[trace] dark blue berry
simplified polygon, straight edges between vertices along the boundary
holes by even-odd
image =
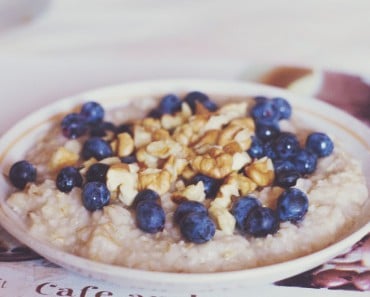
[[[297,180],[300,178],[300,173],[295,169],[291,170],[281,170],[275,173],[275,185],[276,185],[283,188],[288,188],[296,185]]]
[[[203,213],[194,212],[190,212],[181,220],[180,225],[180,230],[185,239],[191,242],[199,244],[204,243],[210,240],[214,237],[216,229],[214,222],[209,218],[209,216]]]
[[[159,232],[164,229],[165,221],[165,213],[162,207],[154,201],[144,200],[139,203],[136,208],[136,220],[138,228],[147,233],[151,233],[151,234]]]
[[[181,202],[176,209],[174,213],[174,221],[178,224],[180,224],[181,220],[188,214],[192,212],[201,213],[206,215],[208,212],[206,207],[202,203],[195,201],[190,201],[186,200],[186,201]]]
[[[86,160],[92,158],[99,160],[109,157],[113,156],[113,152],[111,147],[109,143],[106,141],[98,137],[92,137],[85,142],[83,146],[82,153],[82,157]]]
[[[244,230],[249,234],[255,237],[264,237],[268,235],[268,234],[272,234],[276,233],[279,227],[279,222],[278,218],[276,214],[272,209],[265,207],[254,207],[251,211],[245,220]]]
[[[324,133],[316,132],[314,132],[307,137],[306,142],[306,148],[310,151],[317,155],[319,157],[324,157],[328,156],[333,152],[334,146],[333,142],[332,141],[329,137],[329,136]]]
[[[196,110],[196,102],[200,103],[207,109],[212,112],[217,110],[217,105],[212,101],[210,99],[207,95],[203,93],[198,91],[188,93],[185,97],[184,100],[190,107],[193,112],[197,111]]]
[[[303,149],[298,152],[298,154],[294,157],[293,161],[296,168],[299,173],[303,175],[312,173],[316,170],[317,164],[317,155],[306,149]]]
[[[110,167],[106,164],[100,163],[96,163],[92,165],[91,165],[87,171],[86,174],[86,180],[89,182],[93,181],[97,181],[105,183],[106,181],[106,175],[109,168]]]
[[[87,132],[88,128],[87,123],[85,119],[82,115],[76,113],[72,113],[67,115],[66,115],[61,122],[62,132],[64,136],[70,139],[74,139],[79,137],[83,135]]]
[[[145,201],[159,201],[160,197],[158,193],[150,189],[146,189],[141,191],[135,196],[133,206],[136,207],[140,202]]]
[[[279,197],[277,203],[277,212],[279,217],[281,221],[288,221],[295,222],[299,221],[303,218],[306,213],[308,209],[308,199],[305,193],[300,190],[296,188],[290,188],[283,192]]]
[[[251,111],[251,114],[256,123],[265,124],[269,125],[276,124],[280,118],[280,113],[278,107],[270,100],[259,100],[253,107]]]
[[[96,102],[91,101],[82,105],[82,107],[80,113],[85,119],[88,124],[95,124],[103,121],[104,116],[105,112],[103,108],[100,104]]]
[[[148,114],[147,117],[156,118],[161,118],[162,114],[162,112],[157,108],[152,109]]]
[[[257,199],[251,196],[246,196],[238,199],[233,205],[231,212],[234,216],[236,221],[236,227],[242,231],[244,231],[245,224],[244,226],[244,224],[245,220],[253,208],[261,206],[261,202]]]
[[[278,110],[280,115],[279,119],[289,119],[291,116],[292,112],[292,108],[290,104],[286,99],[277,97],[278,98],[275,98],[271,99],[273,105],[274,104]]]
[[[32,164],[25,160],[24,160],[14,163],[11,167],[9,173],[9,178],[12,184],[17,188],[22,190],[25,188],[26,184],[30,182],[34,182],[36,180],[36,176],[37,174],[36,169]]]
[[[100,122],[91,126],[90,131],[90,136],[95,137],[103,137],[107,136],[109,132],[115,134],[116,132],[116,128],[114,124],[110,122]]]
[[[109,204],[110,197],[110,193],[105,183],[94,181],[96,182],[89,182],[84,185],[82,193],[82,201],[85,208],[90,211],[94,211],[100,209]]]
[[[264,153],[265,156],[273,160],[273,161],[277,159],[277,155],[275,151],[274,145],[272,141],[271,141],[264,143],[263,147]]]
[[[131,123],[124,123],[116,127],[116,134],[125,133],[127,133],[131,135],[132,137],[133,135],[133,127]]]
[[[172,114],[176,112],[181,110],[181,104],[182,102],[179,97],[173,94],[168,94],[162,98],[159,104],[158,109],[162,114]]]
[[[274,141],[275,151],[279,159],[286,159],[290,158],[294,156],[298,153],[300,148],[298,139],[297,138],[294,134],[287,132],[283,132],[279,134],[279,135]]]
[[[202,181],[203,182],[206,198],[215,198],[217,194],[221,184],[221,181],[205,175],[201,174],[197,174],[192,178],[190,183],[192,184],[196,184],[200,181]]]
[[[288,160],[275,159],[273,162],[274,168],[275,173],[277,173],[281,171],[296,170],[296,166],[295,165],[292,161]]]
[[[258,137],[252,136],[252,140],[250,148],[247,151],[247,152],[251,158],[259,159],[260,158],[264,156],[264,152],[263,145],[262,141],[257,138]]]
[[[264,102],[270,99],[266,98],[268,97],[262,96],[258,96],[254,97],[254,99],[256,104]]]
[[[277,123],[269,124],[257,123],[255,133],[258,138],[263,142],[266,142],[274,140],[280,133],[280,128],[278,124]]]
[[[78,169],[74,167],[69,166],[61,169],[58,174],[56,180],[56,185],[58,189],[62,192],[68,193],[75,187],[81,187],[83,182],[82,176],[81,175]]]
[[[120,158],[122,163],[131,164],[137,162],[137,159],[135,154],[131,154],[133,155],[130,155],[123,157]]]

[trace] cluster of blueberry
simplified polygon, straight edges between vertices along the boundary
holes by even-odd
[[[333,150],[333,143],[327,135],[322,133],[313,133],[308,136],[304,148],[300,147],[298,139],[294,134],[280,131],[279,120],[291,118],[292,110],[290,104],[283,98],[268,99],[263,97],[257,97],[251,113],[256,125],[256,132],[252,139],[252,144],[247,152],[252,158],[257,159],[267,156],[273,161],[275,173],[275,185],[286,189],[278,198],[276,210],[262,206],[258,199],[251,196],[239,197],[232,207],[231,212],[235,218],[237,228],[243,233],[258,237],[264,236],[275,233],[278,229],[281,221],[290,221],[295,223],[301,220],[308,210],[308,198],[301,190],[291,187],[296,184],[298,178],[310,174],[315,171],[318,158],[330,155]],[[104,120],[104,110],[101,105],[95,102],[88,102],[82,105],[80,113],[72,113],[65,116],[61,124],[63,135],[71,139],[77,138],[89,132],[91,136],[84,142],[81,154],[82,158],[86,160],[93,158],[100,160],[114,155],[110,143],[102,138],[109,132],[116,134],[126,132],[132,135],[131,125],[126,123],[118,126]],[[70,192],[74,187],[82,187],[82,200],[85,208],[92,211],[102,208],[110,202],[110,193],[106,185],[106,177],[109,166],[102,163],[97,163],[90,166],[85,175],[85,182],[78,168],[71,166],[65,167],[60,170],[56,179],[56,185],[59,190],[66,193]],[[193,201],[183,201],[178,206],[174,214],[174,222],[179,225],[182,235],[189,241],[197,243],[203,243],[213,238],[216,229],[215,224],[208,214],[208,210],[204,204]],[[155,233],[163,230],[165,222],[165,213],[160,203],[159,194],[151,190],[147,189],[138,193],[132,206],[135,210],[137,226],[146,233]],[[181,102],[187,102],[194,114],[199,104],[210,111],[217,111],[217,105],[206,95],[200,92],[189,92],[182,101],[178,96],[171,94],[164,96],[157,107],[150,111],[148,116],[158,118],[165,114],[172,114],[181,110]],[[35,166],[24,160],[16,163],[12,166],[9,175],[10,180],[15,187],[23,189],[28,182],[33,182],[37,179]],[[215,198],[223,181],[201,174],[197,174],[186,184],[196,184],[201,180],[204,186],[206,198],[211,199]],[[123,163],[131,163],[136,161],[135,153],[127,157],[121,158]]]

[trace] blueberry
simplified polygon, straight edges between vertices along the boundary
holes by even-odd
[[[156,192],[150,189],[146,189],[141,191],[135,196],[133,206],[135,207],[142,201],[158,201],[160,198],[159,194]]]
[[[62,192],[68,193],[75,187],[81,187],[83,182],[82,176],[81,175],[79,171],[76,167],[69,166],[61,169],[58,174],[56,180],[56,185],[58,189]]]
[[[23,190],[28,182],[33,182],[36,180],[36,176],[37,174],[36,169],[32,164],[25,160],[24,160],[14,163],[11,167],[9,173],[9,178],[12,184],[17,188]]]
[[[253,107],[251,111],[251,114],[256,123],[264,124],[269,125],[276,124],[280,118],[280,113],[278,107],[270,100],[259,100]]]
[[[189,212],[181,221],[180,226],[180,230],[185,239],[191,242],[199,244],[204,243],[210,240],[214,237],[216,229],[214,222],[209,218],[209,216],[203,213],[193,212]]]
[[[156,233],[164,229],[165,219],[165,213],[163,209],[160,205],[153,201],[148,200],[144,200],[139,203],[136,208],[136,220],[138,228],[147,233],[152,233],[150,234]]]
[[[82,155],[85,160],[92,158],[99,160],[109,157],[113,156],[113,152],[111,147],[109,143],[106,141],[98,137],[93,137],[89,139],[84,143],[82,151]]]
[[[251,196],[246,196],[238,199],[233,205],[231,212],[235,218],[236,222],[236,227],[243,231],[244,231],[244,222],[247,217],[253,208],[261,206],[261,202],[257,199]]]
[[[181,202],[176,209],[174,213],[174,221],[178,224],[180,224],[181,220],[188,214],[192,212],[195,213],[201,213],[206,215],[208,212],[206,207],[202,203],[195,201],[190,201],[186,200],[186,201]]]
[[[120,158],[122,163],[131,164],[137,162],[137,159],[135,154],[133,154],[123,157]]]
[[[278,97],[271,99],[273,105],[275,105],[278,110],[280,115],[279,119],[289,119],[291,116],[292,112],[292,108],[290,104],[286,99]]]
[[[297,138],[294,134],[287,132],[282,132],[274,141],[275,151],[279,159],[286,159],[290,158],[294,156],[298,153],[300,148],[298,139]]]
[[[122,123],[124,124],[120,124],[117,128],[116,126],[116,134],[125,133],[127,133],[131,135],[132,137],[133,135],[133,127],[131,123]]]
[[[96,163],[92,165],[91,165],[87,171],[86,174],[86,180],[89,182],[93,181],[97,181],[105,183],[106,181],[106,175],[109,168],[110,167],[106,164],[100,163]]]
[[[312,173],[316,170],[317,164],[317,156],[313,153],[307,150],[308,149],[303,149],[298,152],[298,154],[294,157],[293,161],[298,172],[303,175]]]
[[[264,153],[264,155],[273,160],[273,161],[277,159],[277,155],[274,148],[273,142],[269,141],[269,142],[264,143],[263,147]]]
[[[80,113],[85,119],[88,124],[95,124],[103,121],[104,116],[105,112],[103,108],[100,104],[96,102],[91,101],[83,104]]]
[[[305,193],[300,190],[296,188],[290,188],[285,191],[278,197],[277,206],[277,212],[279,217],[281,221],[287,221],[296,222],[301,220],[306,213],[308,209],[308,199]]]
[[[90,130],[90,136],[95,137],[106,137],[109,132],[114,133],[116,133],[116,128],[114,124],[110,122],[100,122],[93,125]]]
[[[278,218],[276,214],[272,209],[265,207],[259,206],[261,207],[256,207],[252,209],[250,213],[245,220],[244,225],[244,230],[249,234],[255,237],[264,237],[268,235],[268,234],[272,234],[276,233],[279,227],[279,222]]]
[[[292,161],[288,160],[275,159],[273,162],[274,168],[275,173],[277,173],[281,171],[297,170],[295,165]]]
[[[152,109],[148,114],[147,117],[156,118],[156,119],[161,118],[162,114],[162,112],[157,108]]]
[[[277,137],[280,133],[280,128],[278,124],[277,123],[269,124],[260,123],[256,123],[256,129],[255,133],[258,138],[263,142],[271,141]]]
[[[193,112],[197,111],[196,110],[196,102],[200,103],[207,109],[212,112],[217,110],[218,107],[217,106],[214,102],[211,101],[207,95],[201,92],[197,91],[194,91],[189,93],[185,96],[184,101],[189,105]]]
[[[92,182],[88,182],[84,185],[82,193],[82,200],[83,204],[87,210],[91,211],[95,211],[96,210],[101,209],[105,206],[108,205],[110,198],[110,193],[105,183],[94,181]]]
[[[82,115],[76,113],[72,113],[67,115],[66,115],[61,122],[62,132],[64,136],[70,139],[74,139],[79,137],[83,135],[87,132],[88,128],[87,123],[85,119]]]
[[[264,150],[262,141],[257,138],[258,137],[252,136],[252,140],[250,148],[247,151],[247,152],[251,158],[259,159],[260,158],[264,156]]]
[[[169,94],[165,96],[161,99],[161,100],[158,107],[159,111],[163,114],[172,114],[176,112],[181,110],[181,104],[182,102],[179,97],[173,94]]]
[[[319,157],[324,157],[328,156],[333,152],[334,146],[333,142],[332,141],[329,137],[329,136],[324,133],[316,132],[314,132],[309,135],[306,140],[306,148],[315,154]]]
[[[221,181],[217,179],[215,179],[206,175],[201,174],[197,174],[191,179],[190,183],[192,184],[196,184],[200,181],[202,181],[204,186],[205,194],[207,198],[215,198],[216,194],[217,195],[219,188],[221,184]]]
[[[288,188],[296,185],[297,180],[300,178],[300,173],[295,169],[291,169],[293,170],[281,170],[275,173],[275,185],[276,185],[283,188]]]

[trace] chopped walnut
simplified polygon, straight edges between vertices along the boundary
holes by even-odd
[[[117,135],[117,149],[116,151],[119,157],[123,157],[128,156],[133,153],[135,147],[134,145],[134,141],[129,133],[121,133]]]
[[[151,142],[152,138],[152,133],[149,131],[148,131],[143,127],[137,124],[135,125],[134,126],[134,143],[136,148],[139,148]]]
[[[172,155],[177,156],[182,150],[182,146],[178,143],[172,140],[161,140],[163,141],[158,141],[152,142],[146,146],[146,151],[153,156],[161,159],[165,159]]]
[[[234,171],[238,171],[244,167],[245,165],[250,163],[251,161],[251,159],[248,153],[244,151],[242,152],[238,152],[234,154],[233,155],[232,170]]]
[[[218,229],[222,230],[225,234],[232,235],[235,229],[235,227],[236,221],[234,217],[226,208],[215,205],[211,205],[208,211],[212,219],[216,222]]]
[[[150,189],[157,192],[157,193],[161,195],[169,191],[170,190],[171,182],[171,174],[166,170],[165,170],[149,168],[145,170],[140,172],[139,173],[139,190]]]
[[[76,153],[64,147],[59,147],[53,154],[49,163],[49,166],[51,170],[58,170],[66,166],[71,166],[76,165],[76,164],[79,159],[79,155]]]
[[[192,201],[203,202],[205,199],[206,198],[204,186],[203,182],[199,181],[197,184],[193,184],[189,185],[182,190],[182,191],[175,193],[174,194],[175,197],[182,197]]]
[[[171,182],[172,182],[176,181],[178,177],[183,171],[188,164],[188,161],[185,159],[181,158],[177,158],[173,155],[168,158],[163,167],[163,169],[167,170],[171,175]]]
[[[255,161],[248,166],[245,167],[245,174],[250,178],[259,186],[267,186],[271,184],[274,180],[275,175],[274,174],[274,170],[272,160],[266,157],[264,157],[260,159]]]
[[[145,147],[142,147],[137,151],[136,156],[137,160],[141,163],[145,164],[147,167],[152,168],[157,168],[158,166],[158,158],[148,153]]]

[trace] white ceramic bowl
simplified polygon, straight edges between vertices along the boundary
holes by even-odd
[[[49,120],[57,113],[69,111],[79,103],[92,99],[100,102],[107,108],[118,105],[121,100],[136,99],[145,96],[161,95],[172,92],[185,92],[196,90],[215,95],[256,96],[260,95],[269,96],[281,96],[289,100],[294,109],[294,116],[299,118],[315,129],[329,133],[343,140],[345,149],[362,161],[367,181],[367,185],[370,190],[370,132],[368,127],[346,113],[315,99],[296,96],[279,89],[256,84],[238,82],[186,80],[167,80],[125,84],[87,92],[59,101],[36,112],[22,120],[5,134],[0,141],[0,159],[2,172],[17,160],[21,159],[27,149],[35,139],[47,129]],[[26,228],[11,210],[5,202],[11,188],[3,175],[0,176],[0,222],[8,232],[46,258],[55,263],[84,275],[117,283],[130,288],[140,288],[170,292],[183,292],[190,288],[195,292],[246,287],[252,285],[273,282],[310,269],[341,253],[359,240],[370,231],[370,200],[364,208],[362,215],[358,217],[357,224],[354,230],[344,238],[328,247],[312,254],[293,260],[263,267],[231,272],[192,274],[152,272],[132,269],[99,263],[72,255],[61,251],[48,244],[43,243],[30,235]]]

